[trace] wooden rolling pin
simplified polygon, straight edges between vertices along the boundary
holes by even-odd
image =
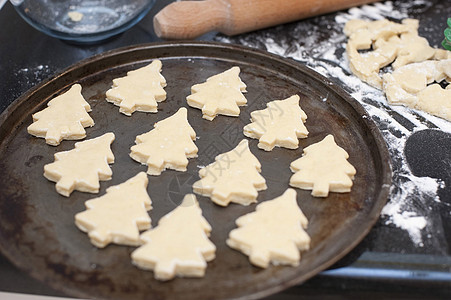
[[[161,10],[154,18],[154,28],[157,35],[162,38],[171,39],[192,39],[211,31],[218,31],[227,35],[234,35],[310,17],[372,2],[376,2],[376,0],[206,0],[202,1],[189,1],[173,2]]]

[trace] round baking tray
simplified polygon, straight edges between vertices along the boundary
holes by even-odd
[[[369,231],[378,218],[388,196],[391,179],[390,159],[383,139],[376,126],[360,104],[334,83],[301,64],[263,51],[220,43],[188,42],[139,45],[107,52],[80,62],[33,88],[8,107],[0,117],[0,208],[0,249],[14,264],[45,283],[70,295],[86,298],[133,299],[215,299],[260,298],[302,282],[330,266],[357,245]],[[268,189],[259,193],[258,202],[278,197],[286,190],[291,174],[289,163],[301,156],[303,148],[321,140],[328,134],[333,134],[337,143],[350,154],[349,160],[357,169],[352,192],[343,194],[332,193],[325,199],[313,198],[309,191],[297,190],[298,203],[309,220],[308,232],[312,239],[311,249],[303,253],[298,267],[274,266],[262,269],[252,266],[245,255],[226,246],[225,241],[237,217],[254,210],[256,205],[246,207],[232,204],[225,208],[215,205],[207,198],[198,196],[203,214],[213,227],[211,239],[217,246],[216,259],[209,263],[205,277],[200,279],[178,278],[165,283],[155,280],[152,272],[140,270],[131,264],[130,255],[134,247],[110,245],[104,249],[98,249],[91,245],[87,236],[74,226],[74,214],[84,210],[84,201],[104,194],[107,187],[121,183],[146,168],[130,159],[129,153],[136,136],[152,129],[154,123],[171,115],[181,106],[188,108],[188,119],[197,134],[198,158],[190,159],[187,172],[165,171],[159,176],[149,176],[148,191],[153,202],[153,209],[150,213],[154,227],[162,216],[176,207],[186,193],[190,193],[192,183],[197,180],[199,167],[211,163],[216,155],[231,150],[243,138],[242,127],[249,122],[251,111],[265,108],[268,101],[286,98],[294,94],[301,95],[300,105],[308,116],[306,125],[310,133],[308,138],[300,140],[300,149],[292,150],[277,148],[270,153],[257,149],[258,140],[249,140],[251,150],[261,162]],[[87,129],[87,138],[97,137],[106,132],[115,132],[116,139],[111,147],[115,156],[112,181],[101,182],[99,195],[75,192],[68,199],[55,192],[54,184],[42,176],[44,164],[52,162],[54,153],[73,148],[75,141],[64,141],[57,147],[46,145],[44,140],[30,136],[25,129],[32,121],[31,114],[44,108],[48,100],[65,91],[74,83],[81,83],[82,93],[92,107],[91,115],[97,125]],[[124,76],[128,71],[142,66],[157,58],[163,62],[162,73],[167,80],[167,100],[159,104],[159,112],[155,114],[135,112],[131,117],[120,114],[117,107],[105,101],[105,92],[110,88],[113,78]],[[188,107],[185,100],[191,86],[233,66],[240,66],[242,79],[247,85],[248,106],[242,107],[239,118],[219,116],[212,122],[202,119],[200,110]]]

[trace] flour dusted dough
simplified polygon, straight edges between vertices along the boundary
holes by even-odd
[[[451,59],[438,61],[427,61],[406,65],[395,70],[392,74],[388,73],[383,75],[383,89],[390,104],[401,104],[416,109],[422,110],[431,114],[445,119],[451,122],[451,84],[444,90],[438,83],[445,79],[451,83]]]
[[[189,106],[201,109],[203,114],[203,118],[211,121],[219,114],[230,116],[238,116],[240,112],[239,106],[245,105],[247,101],[242,92],[246,92],[246,85],[241,80],[239,76],[240,68],[235,66],[228,70],[219,74],[209,77],[204,83],[193,85],[191,89],[191,94],[186,98]]]
[[[29,134],[38,137],[45,138],[47,144],[54,146],[59,145],[62,140],[78,140],[86,137],[85,127],[90,127],[94,126],[94,122],[87,112],[91,112],[91,107],[85,100],[81,94],[82,87],[78,84],[74,84],[68,91],[50,100],[47,105],[48,107],[43,110],[33,114],[33,123],[27,129]]]
[[[196,133],[187,121],[187,109],[182,107],[174,115],[156,123],[154,129],[146,133],[136,137],[136,145],[132,146],[130,156],[133,159],[148,166],[147,174],[154,175],[160,175],[162,171],[167,168],[179,171],[185,171],[188,164],[188,158],[197,157],[197,153],[198,149],[193,141],[196,139]]]
[[[189,194],[185,196],[181,205],[160,219],[158,226],[141,234],[141,239],[144,245],[137,249],[131,254],[132,262],[140,268],[147,270],[153,270],[156,279],[161,280],[168,280],[172,279],[176,276],[187,277],[203,277],[207,266],[206,262],[215,259],[216,246],[208,239],[211,231],[211,226],[203,216],[195,195]]]
[[[56,182],[56,188],[57,192],[64,196],[69,197],[73,190],[77,190],[82,192],[97,193],[99,190],[99,180],[105,181],[111,179],[112,171],[108,164],[114,163],[114,156],[110,148],[110,146],[116,137],[113,133],[107,133],[99,137],[81,142],[75,143],[75,148],[68,151],[59,152],[55,154],[55,162],[48,164],[44,166],[44,175],[48,180]]]
[[[147,192],[147,186],[148,182],[147,175],[143,172],[137,173],[137,175],[118,185],[109,187],[106,191],[105,195],[85,202],[86,210],[75,215],[75,223],[78,228],[84,232],[88,232],[90,238],[93,245],[97,247],[102,248],[111,243],[135,246],[142,244],[139,238],[139,231],[151,228],[151,221],[147,211],[151,209],[151,200]]]
[[[319,197],[328,197],[329,191],[342,193],[349,192],[353,184],[352,180],[357,171],[347,160],[349,156],[347,152],[336,144],[332,135],[328,135],[321,141],[305,148],[302,157],[292,162],[290,165],[291,170],[296,173],[290,179],[290,185],[301,189],[312,190],[312,196]]]
[[[166,100],[166,93],[163,88],[167,85],[165,79],[160,73],[162,68],[162,64],[160,60],[156,59],[150,64],[144,67],[128,72],[126,77],[117,78],[113,80],[113,87],[106,92],[106,100],[120,107],[119,111],[127,116],[131,116],[132,113],[136,111],[147,112],[157,112],[157,103]]]
[[[267,108],[262,110],[252,111],[251,116],[252,122],[243,128],[244,135],[252,138],[259,139],[258,147],[266,151],[271,151],[275,146],[280,147],[284,147],[290,149],[297,149],[299,144],[298,138],[307,138],[308,131],[304,123],[308,117],[299,105],[300,96],[294,95],[284,100],[277,100],[267,103]]]
[[[381,89],[382,87],[382,80],[379,74],[379,70],[393,62],[392,67],[396,69],[402,66],[410,63],[419,62],[430,59],[442,59],[449,55],[442,50],[438,50],[430,47],[428,42],[425,38],[418,36],[418,28],[419,24],[418,20],[410,19],[403,20],[401,25],[387,20],[367,21],[355,19],[348,22],[345,26],[344,32],[349,38],[347,45],[347,53],[351,71],[362,80],[375,87]],[[365,53],[359,53],[359,50],[371,50]]]
[[[251,263],[262,268],[267,268],[270,262],[276,265],[283,264],[294,266],[298,265],[301,257],[299,251],[309,250],[310,244],[310,238],[304,229],[307,228],[308,223],[307,219],[297,204],[296,199],[296,191],[289,188],[280,196],[272,200],[266,201],[257,205],[256,211],[240,217],[236,220],[238,228],[231,231],[227,240],[227,245],[248,255]]]
[[[248,141],[244,138],[235,148],[228,152],[218,155],[213,163],[203,168],[198,172],[201,179],[193,184],[193,191],[198,194],[210,197],[213,202],[222,206],[226,206],[231,202],[246,205],[256,202],[258,191],[263,190],[267,188],[265,179],[260,175],[261,169],[261,165],[257,158],[253,155],[248,146]]]

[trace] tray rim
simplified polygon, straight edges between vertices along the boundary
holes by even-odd
[[[81,68],[106,58],[129,53],[161,48],[200,47],[206,47],[214,49],[237,51],[270,59],[297,69],[325,85],[349,104],[355,112],[362,116],[362,121],[375,140],[381,163],[381,186],[375,201],[378,205],[373,206],[371,211],[376,210],[377,214],[368,221],[369,226],[358,235],[342,252],[335,256],[326,263],[317,267],[303,276],[296,277],[283,283],[236,299],[256,299],[276,293],[294,285],[302,283],[313,276],[328,268],[341,259],[353,249],[365,238],[379,218],[382,210],[389,198],[393,174],[390,155],[383,135],[369,114],[359,102],[346,92],[344,88],[333,81],[310,68],[301,62],[258,49],[240,45],[207,41],[168,41],[164,42],[155,42],[139,44],[117,48],[91,56],[73,64],[55,74],[50,76],[28,90],[8,105],[0,115],[0,150],[5,142],[3,131],[3,126],[10,120],[10,116],[19,109],[25,101],[40,90],[56,81]],[[40,273],[13,257],[11,249],[0,244],[0,251],[13,265],[33,278],[57,291],[80,297],[90,296],[72,287],[68,287],[43,279]],[[201,56],[186,55],[187,57],[203,57]],[[161,58],[178,56],[168,55]],[[141,61],[135,59],[135,63]]]

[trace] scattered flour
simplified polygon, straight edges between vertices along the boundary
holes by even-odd
[[[430,225],[430,202],[438,203],[451,212],[450,206],[445,202],[441,202],[437,194],[438,188],[443,188],[444,183],[437,179],[426,177],[417,177],[413,175],[408,166],[404,153],[404,149],[407,138],[414,132],[429,128],[439,129],[446,132],[451,132],[451,123],[425,113],[401,106],[389,106],[382,91],[376,89],[364,83],[350,73],[345,52],[347,38],[342,31],[344,26],[347,21],[355,18],[373,20],[387,18],[397,21],[409,17],[409,12],[413,9],[426,9],[432,5],[427,1],[418,0],[405,3],[398,1],[396,9],[391,1],[366,5],[336,14],[334,21],[338,26],[329,29],[327,37],[318,29],[331,23],[330,17],[325,16],[317,17],[317,22],[301,22],[278,27],[268,30],[264,34],[258,33],[234,37],[218,36],[217,40],[224,42],[231,42],[266,50],[272,53],[298,60],[326,77],[338,80],[341,84],[355,99],[359,101],[373,118],[385,138],[392,159],[393,171],[393,180],[390,199],[382,211],[382,223],[389,226],[395,226],[406,231],[415,245],[419,247],[424,247],[424,239],[430,239],[433,235],[433,230]]]
[[[48,77],[53,74],[55,70],[54,70],[47,65],[39,65],[35,66],[31,66],[24,68],[18,69],[14,74],[15,79],[21,88],[19,90],[15,90],[11,89],[11,96],[13,99],[17,98],[25,91],[33,87],[39,83],[44,79]],[[3,105],[0,105],[0,111],[4,110],[8,104],[4,103]]]
[[[47,76],[51,75],[52,71],[48,65],[40,65],[36,66],[30,67],[20,69],[15,73],[17,79],[24,82],[20,82],[23,84],[29,85],[30,87],[35,85],[44,78],[49,77]]]
[[[435,179],[427,177],[419,178],[409,174],[405,174],[408,179],[401,187],[397,193],[392,193],[391,199],[383,209],[382,214],[390,217],[386,220],[386,224],[393,224],[405,230],[407,230],[413,242],[419,246],[423,246],[421,231],[426,227],[427,223],[425,216],[420,216],[415,212],[408,209],[410,204],[406,200],[412,192],[423,193],[428,194],[433,197],[436,194],[439,184]]]

